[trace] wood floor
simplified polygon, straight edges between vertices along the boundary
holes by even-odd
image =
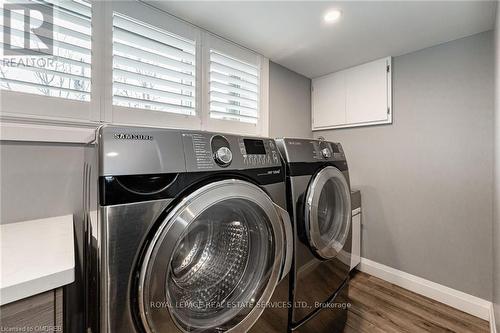
[[[348,315],[347,325],[343,333],[384,333],[407,332],[446,332],[469,333],[489,333],[489,323],[485,321],[399,287],[364,273],[358,272],[351,279],[349,291],[349,297],[351,305]]]

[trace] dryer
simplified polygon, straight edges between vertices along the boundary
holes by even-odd
[[[290,310],[291,329],[306,332],[331,332],[338,328],[340,332],[347,317],[348,302],[347,297],[351,251],[351,199],[348,166],[341,144],[322,140],[285,138],[275,140],[286,163],[287,176],[288,208],[294,228],[295,246],[292,268],[291,300],[294,306]]]
[[[97,161],[89,160],[86,166],[85,197],[81,232],[85,234],[83,248],[83,282],[86,331],[95,333],[180,332],[258,331],[283,332],[288,328],[287,308],[266,307],[270,301],[287,302],[293,238],[290,220],[285,209],[285,175],[274,140],[204,132],[132,127],[104,126],[97,131]],[[93,177],[92,165],[97,165],[97,176]]]

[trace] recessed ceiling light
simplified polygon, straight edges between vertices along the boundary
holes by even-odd
[[[338,21],[342,15],[342,12],[339,10],[335,9],[328,12],[324,15],[324,21],[327,23],[332,23]]]

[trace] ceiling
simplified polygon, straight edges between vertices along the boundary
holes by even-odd
[[[386,56],[396,56],[452,40],[492,29],[494,25],[496,1],[368,1],[364,2],[358,1],[339,2],[325,1],[161,1],[148,0],[151,4],[198,26],[249,48],[292,70],[311,78],[319,76]],[[329,9],[339,9],[344,13],[339,21],[329,25],[323,22],[323,16]]]

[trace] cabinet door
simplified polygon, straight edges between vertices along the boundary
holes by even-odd
[[[342,71],[335,73],[312,80],[312,117],[313,129],[327,128],[346,124],[346,102],[345,79],[345,71]]]
[[[7,328],[13,332],[62,332],[63,328],[63,292],[61,288],[49,291],[39,294],[4,305],[0,309],[0,320],[2,327]]]
[[[388,120],[389,114],[388,110],[389,106],[388,101],[390,96],[389,91],[387,66],[391,63],[388,63],[388,59],[384,58],[373,62],[351,68],[346,75],[346,111],[348,124],[367,124],[375,122],[383,122]]]
[[[391,71],[391,58],[388,57],[317,78],[312,80],[312,129],[316,130],[392,123],[391,88],[392,84]]]

